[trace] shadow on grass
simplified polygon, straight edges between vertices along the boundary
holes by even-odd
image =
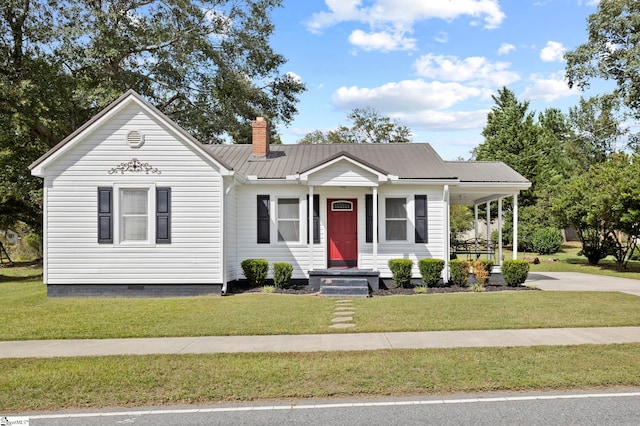
[[[634,261],[630,261],[626,267],[620,267],[616,262],[612,260],[606,259],[601,260],[597,265],[590,265],[586,258],[567,258],[565,262],[572,265],[584,266],[586,268],[597,268],[604,271],[608,271],[620,273],[640,273],[640,262]]]
[[[29,268],[36,269],[42,269],[42,260],[39,259],[34,261],[13,262],[10,264],[2,264],[0,267],[0,283],[5,282],[15,282],[32,280],[37,279],[41,279],[43,276],[42,272],[38,271],[34,271],[30,274]],[[20,275],[9,273],[7,274],[6,272],[15,270],[20,269]],[[26,273],[28,275],[21,275]]]

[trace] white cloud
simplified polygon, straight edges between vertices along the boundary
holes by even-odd
[[[369,4],[363,5],[363,0],[325,0],[328,11],[317,12],[313,14],[307,24],[307,29],[312,32],[319,33],[324,29],[342,22],[358,22],[368,25],[370,30],[369,35],[388,33],[394,34],[396,39],[404,39],[404,35],[411,32],[414,24],[419,21],[431,19],[441,19],[449,22],[463,16],[484,20],[484,28],[497,28],[505,18],[505,14],[501,10],[498,0],[471,0],[437,1],[395,0],[372,0]],[[363,42],[364,32],[360,30],[354,40]],[[373,49],[376,43],[371,42],[364,44]],[[384,33],[376,33],[381,29],[385,29]],[[388,45],[382,42],[383,47]]]
[[[551,102],[557,99],[564,98],[575,95],[579,95],[580,91],[576,88],[570,89],[564,76],[563,72],[560,72],[547,78],[541,76],[533,75],[533,84],[532,84],[526,88],[520,97],[524,99],[536,100],[539,99],[547,102]]]
[[[508,70],[511,64],[506,62],[490,62],[486,57],[468,57],[462,60],[455,56],[450,56],[427,54],[418,58],[414,64],[418,75],[433,79],[458,82],[468,82],[485,86],[505,86],[519,80],[520,76],[516,72]]]
[[[441,31],[434,37],[434,40],[439,43],[446,43],[448,40],[448,33]]]
[[[389,33],[385,31],[365,33],[363,30],[354,30],[349,37],[349,42],[354,45],[366,51],[377,50],[383,51],[385,52],[397,50],[415,50],[417,40],[413,38],[406,38],[402,32]]]
[[[297,74],[293,72],[290,71],[286,73],[286,76],[297,83],[302,83],[303,81],[303,79]]]
[[[470,98],[487,97],[490,90],[467,86],[457,83],[428,82],[418,79],[387,83],[379,87],[369,88],[361,88],[356,86],[339,88],[333,95],[332,100],[335,106],[339,109],[348,110],[359,107],[370,106],[382,112],[400,113],[412,112],[433,109],[445,109]]]
[[[540,54],[540,58],[545,62],[564,61],[563,55],[567,50],[561,43],[553,41],[548,41],[546,47],[542,48]]]
[[[395,114],[392,117],[412,128],[420,130],[464,130],[481,128],[485,126],[487,117],[489,110],[463,111],[447,111],[428,110],[411,113]]]
[[[516,48],[513,44],[507,43],[502,43],[500,47],[497,52],[500,55],[506,55],[515,50]]]

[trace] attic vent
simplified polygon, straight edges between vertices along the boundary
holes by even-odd
[[[126,140],[127,144],[132,148],[137,148],[141,147],[144,143],[144,135],[139,132],[140,131],[130,131],[127,133]]]

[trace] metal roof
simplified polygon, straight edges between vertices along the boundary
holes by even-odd
[[[430,144],[410,143],[400,144],[342,144],[290,145],[271,145],[269,154],[265,157],[257,157],[253,155],[251,145],[206,145],[205,148],[211,155],[222,163],[229,165],[235,171],[246,176],[255,176],[260,179],[277,179],[301,173],[329,162],[343,155],[366,166],[382,173],[397,176],[402,179],[455,179],[456,175],[433,149]]]
[[[461,182],[482,183],[482,182],[505,183],[529,183],[529,181],[517,172],[503,162],[466,161],[447,161],[446,163]]]

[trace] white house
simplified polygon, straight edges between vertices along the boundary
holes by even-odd
[[[501,162],[444,162],[428,144],[278,145],[269,146],[267,122],[260,118],[253,122],[253,145],[203,145],[131,90],[29,166],[33,174],[44,178],[44,280],[50,296],[113,295],[188,295],[226,292],[227,286],[243,278],[240,264],[244,259],[256,257],[291,263],[294,267],[293,278],[307,279],[317,271],[338,268],[369,270],[389,278],[388,259],[402,257],[416,260],[430,256],[448,261],[450,253],[448,205],[455,203],[479,205],[513,196],[516,207],[518,192],[531,186],[526,179]],[[377,278],[369,284],[377,288]]]

